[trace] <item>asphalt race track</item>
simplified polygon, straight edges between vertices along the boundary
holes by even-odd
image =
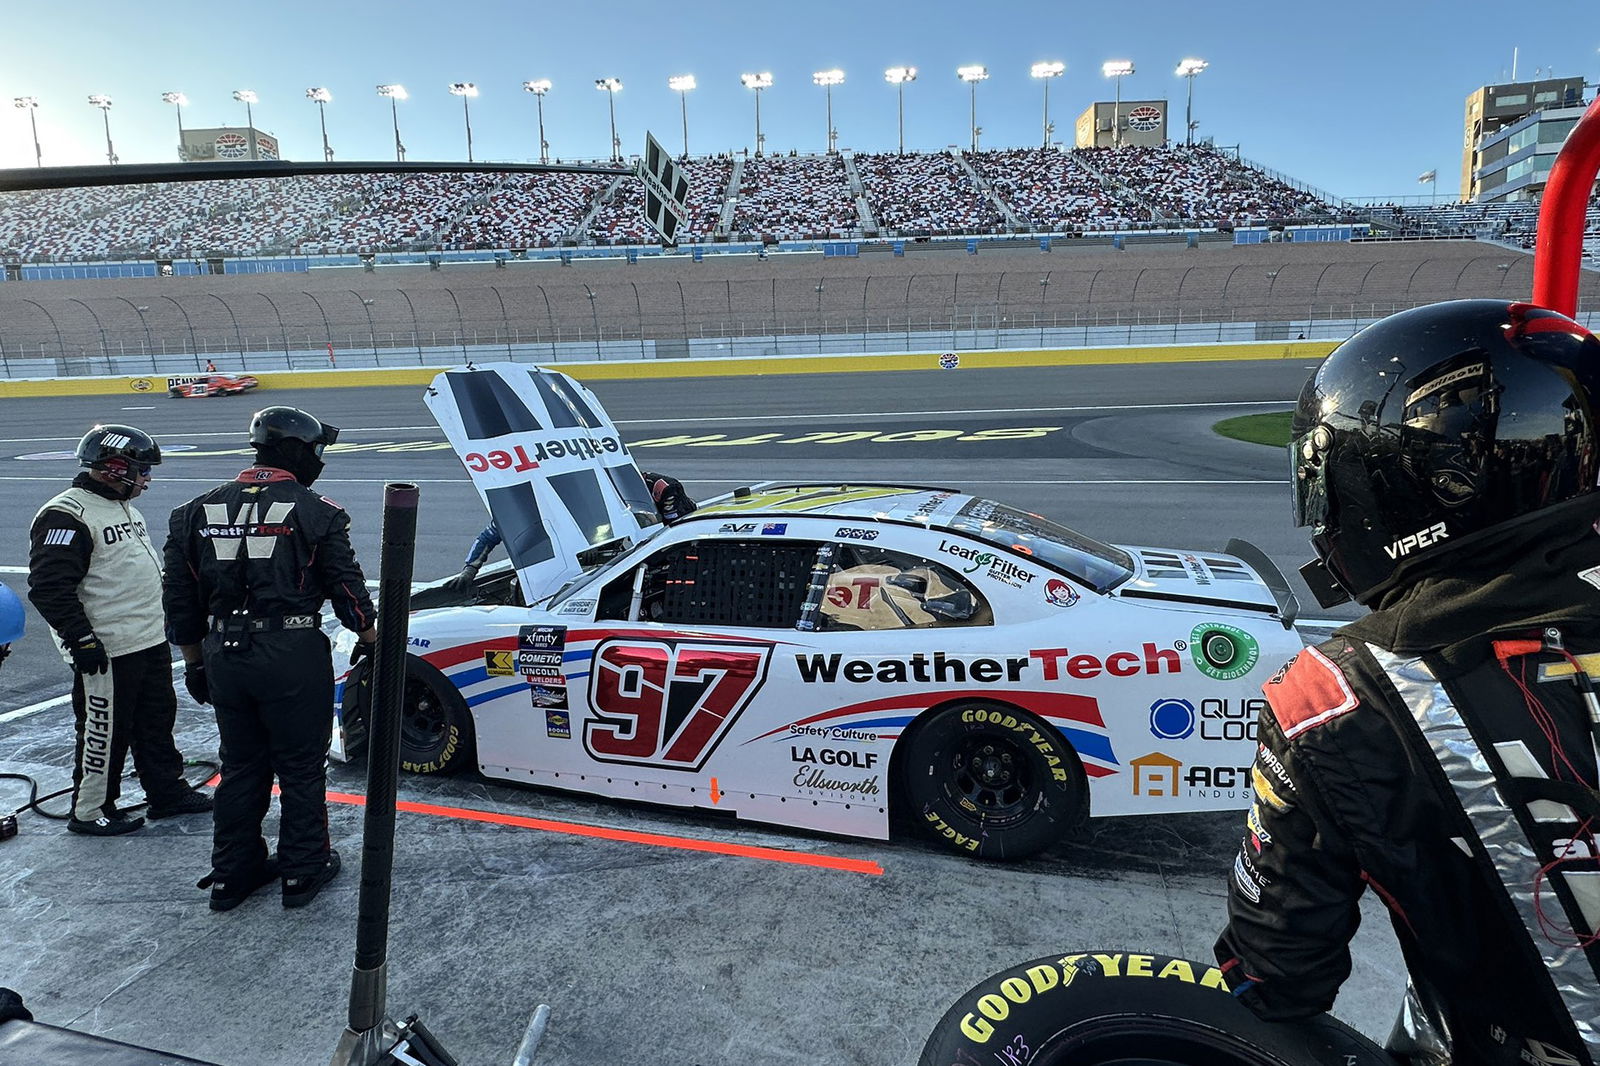
[[[1008,868],[974,863],[912,838],[887,844],[823,838],[460,778],[402,778],[401,799],[510,816],[497,824],[437,814],[400,814],[389,966],[391,1014],[419,1013],[463,1064],[508,1063],[534,1004],[550,1003],[554,1012],[539,1064],[910,1064],[943,1008],[978,979],[1016,961],[1069,949],[1146,949],[1206,959],[1219,926],[1239,815],[1098,820],[1083,839]],[[1289,574],[1308,556],[1303,534],[1291,527],[1283,453],[1218,437],[1209,427],[1224,416],[1287,409],[1310,368],[1298,363],[1231,363],[605,382],[594,387],[644,467],[677,475],[698,499],[766,478],[944,484],[1020,505],[1112,542],[1215,549],[1235,535],[1255,542]],[[0,984],[18,989],[41,1020],[225,1063],[295,1066],[327,1060],[343,1023],[354,941],[361,808],[335,801],[330,826],[348,869],[310,909],[285,913],[270,896],[217,916],[192,884],[209,869],[209,820],[175,818],[119,840],[70,838],[59,823],[23,814],[19,839],[0,843]],[[5,401],[0,437],[0,580],[22,592],[31,515],[75,470],[66,454],[93,421],[126,421],[156,433],[168,455],[140,508],[157,531],[173,506],[249,464],[243,438],[250,411],[269,402],[301,406],[345,430],[319,488],[353,513],[357,551],[375,577],[383,482],[421,483],[417,577],[453,573],[486,514],[414,388],[365,388],[180,401],[148,396]],[[51,791],[68,782],[71,745],[66,672],[36,619],[0,676],[0,771],[29,773]],[[1355,972],[1336,1013],[1374,1037],[1388,1033],[1404,972],[1380,907],[1372,906],[1356,948]],[[569,824],[776,850],[793,861],[572,834]],[[208,712],[180,698],[180,745],[191,758],[215,758],[216,734]],[[365,792],[365,768],[335,765],[329,787],[342,795]],[[24,803],[23,788],[0,781],[0,813]]]

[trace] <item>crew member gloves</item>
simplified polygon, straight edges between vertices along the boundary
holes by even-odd
[[[184,681],[185,687],[191,697],[197,704],[206,705],[211,704],[211,697],[208,680],[204,664],[198,662],[185,664]]]
[[[94,634],[91,633],[69,642],[68,651],[76,670],[82,674],[103,674],[110,668],[110,661],[103,646]]]

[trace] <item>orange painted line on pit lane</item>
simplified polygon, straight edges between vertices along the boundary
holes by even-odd
[[[622,830],[462,808],[398,800],[396,806],[399,811],[524,828],[553,833],[684,850],[695,851],[877,876],[885,873],[879,863],[803,852],[714,841],[704,841],[668,835]],[[356,794],[328,792],[328,801],[365,807],[367,797]]]

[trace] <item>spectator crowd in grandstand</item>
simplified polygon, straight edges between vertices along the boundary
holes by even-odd
[[[684,162],[691,193],[679,241],[820,239],[1025,232],[1079,233],[1144,228],[1223,229],[1298,219],[1324,221],[1350,212],[1210,146],[1130,147],[1071,151],[1037,148],[957,152],[703,157]],[[38,191],[0,195],[0,256],[10,263],[89,259],[352,253],[361,251],[478,248],[532,248],[589,243],[604,245],[651,242],[640,183],[627,177],[562,173],[378,174],[187,182]],[[1465,235],[1533,244],[1537,206],[1528,204],[1380,206],[1361,213],[1383,234],[1424,236]],[[1600,246],[1600,209],[1591,208],[1586,235]]]

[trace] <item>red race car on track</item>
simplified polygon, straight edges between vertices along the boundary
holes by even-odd
[[[217,373],[209,373],[200,375],[168,378],[168,394],[175,398],[182,398],[235,395],[257,388],[260,382],[254,376]]]

